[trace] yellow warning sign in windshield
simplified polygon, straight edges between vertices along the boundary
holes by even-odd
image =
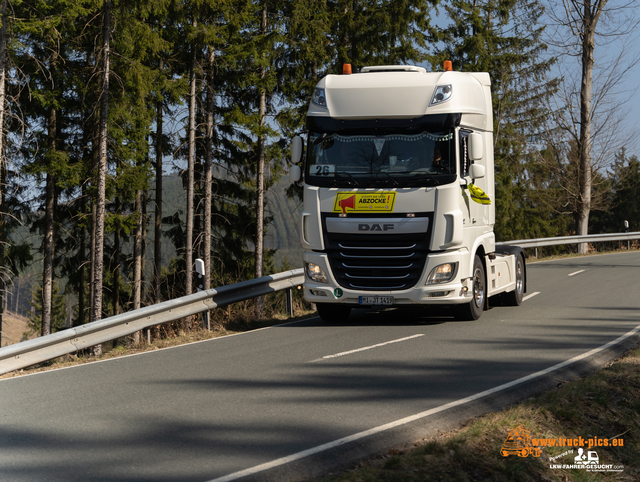
[[[383,191],[385,192],[366,193],[338,192],[335,199],[333,211],[346,214],[350,212],[393,212],[396,194],[394,191]]]

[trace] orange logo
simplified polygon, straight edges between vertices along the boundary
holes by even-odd
[[[507,440],[502,444],[501,453],[504,457],[511,455],[516,455],[520,457],[526,457],[530,455],[536,457],[540,457],[542,452],[540,448],[532,446],[530,432],[522,426],[518,426],[508,432]]]

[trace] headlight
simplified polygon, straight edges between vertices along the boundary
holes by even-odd
[[[309,279],[316,282],[328,284],[328,279],[321,267],[315,264],[311,263],[306,263],[306,274]]]
[[[325,89],[321,88],[316,88],[312,97],[312,103],[321,107],[327,108],[327,105],[325,93]]]
[[[458,266],[458,262],[453,263],[448,263],[440,265],[433,269],[430,273],[427,279],[426,283],[427,285],[445,283],[451,281],[456,275]]]
[[[431,106],[439,104],[444,102],[450,99],[452,95],[452,85],[437,85],[429,105]]]

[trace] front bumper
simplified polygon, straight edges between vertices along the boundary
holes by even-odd
[[[440,253],[430,253],[427,257],[424,269],[419,282],[413,287],[409,289],[386,291],[363,291],[348,289],[338,285],[331,271],[327,255],[322,253],[314,252],[305,252],[303,258],[306,263],[313,263],[321,267],[328,279],[327,284],[312,281],[305,276],[304,289],[304,296],[307,301],[314,303],[340,303],[352,305],[360,305],[359,296],[394,296],[394,305],[433,304],[445,305],[469,303],[472,299],[469,265],[470,255],[465,248],[455,251]],[[459,262],[457,274],[452,280],[446,283],[426,285],[426,279],[432,269],[442,264]]]

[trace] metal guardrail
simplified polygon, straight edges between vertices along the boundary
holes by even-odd
[[[0,374],[6,373],[102,343],[132,334],[145,328],[168,322],[226,305],[301,285],[304,280],[303,269],[293,270],[197,293],[125,313],[34,339],[0,348]]]
[[[540,247],[559,245],[614,241],[626,241],[640,239],[640,232],[633,232],[631,233],[620,233],[574,236],[558,237],[511,241],[496,243],[496,246],[507,245],[512,245],[519,246],[523,248]]]
[[[22,368],[102,343],[126,336],[146,328],[217,308],[217,307],[245,300],[300,285],[304,280],[303,269],[298,269],[205,291],[175,299],[69,329],[31,340],[0,348],[0,374]],[[529,248],[590,242],[623,241],[640,239],[640,232],[531,239],[496,243],[496,246],[512,245]]]

